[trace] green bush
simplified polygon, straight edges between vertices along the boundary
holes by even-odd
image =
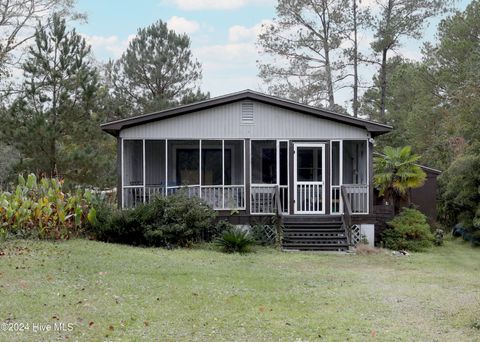
[[[89,224],[93,224],[96,220],[96,211],[93,205],[95,196],[89,191],[78,190],[74,193],[62,192],[63,180],[42,178],[39,182],[34,174],[30,174],[25,181],[23,176],[18,176],[18,184],[13,192],[0,192],[0,235],[4,237],[11,235],[24,238],[59,239],[65,239],[82,234]]]
[[[395,218],[387,224],[391,227],[383,232],[383,238],[386,247],[390,249],[398,250],[421,251],[432,246],[434,238],[430,230],[430,226],[427,222],[426,216],[416,209],[404,208]]]
[[[136,245],[159,246],[177,245],[182,246],[188,246],[201,240],[202,233],[210,228],[216,215],[215,211],[198,198],[189,198],[181,193],[165,197],[159,197],[144,205],[128,210],[119,210],[103,207],[99,210],[98,224],[94,226],[93,232],[97,238],[104,241]]]
[[[440,193],[439,202],[439,216],[445,225],[450,228],[459,223],[465,230],[464,239],[468,240],[474,245],[480,245],[480,146],[480,142],[476,142],[463,153],[459,155],[449,167],[439,178]]]
[[[251,247],[255,242],[248,231],[240,228],[236,227],[223,232],[221,236],[216,239],[216,244],[221,247],[222,250],[227,253],[236,253],[234,252],[242,253],[246,253],[251,251]]]
[[[224,232],[235,228],[236,226],[225,220],[222,220],[218,221],[214,228],[211,232],[214,239],[215,238],[220,237],[223,233]]]

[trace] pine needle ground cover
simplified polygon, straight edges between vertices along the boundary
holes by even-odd
[[[478,275],[480,270],[480,251],[460,242],[449,241],[442,247],[404,257],[381,254],[365,256],[305,253],[284,253],[262,247],[250,255],[224,254],[210,248],[168,250],[156,248],[139,248],[77,239],[64,242],[34,241],[10,241],[0,246],[0,321],[2,325],[0,340],[20,341],[43,340],[106,340],[219,341],[224,340],[253,341],[294,340],[363,341],[367,340],[430,341],[473,341],[480,337],[480,287]],[[30,326],[26,331],[4,331],[6,326],[19,330],[21,324]],[[38,331],[43,326],[51,326],[51,331]]]

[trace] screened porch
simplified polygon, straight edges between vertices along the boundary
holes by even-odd
[[[122,208],[130,208],[150,200],[156,196],[165,196],[181,191],[187,195],[200,197],[216,210],[236,210],[255,215],[271,215],[277,211],[277,196],[282,214],[343,214],[343,206],[341,195],[341,187],[345,187],[353,214],[368,214],[369,202],[368,140],[337,140],[326,142],[295,142],[288,140],[255,140],[228,139],[216,140],[176,140],[122,139]]]

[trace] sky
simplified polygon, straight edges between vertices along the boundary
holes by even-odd
[[[260,58],[255,42],[262,23],[269,23],[275,16],[276,0],[77,0],[76,9],[87,14],[88,22],[75,24],[78,32],[85,36],[90,45],[96,58],[103,61],[120,57],[139,28],[148,26],[160,19],[166,22],[169,27],[179,33],[187,33],[191,39],[193,55],[203,64],[203,78],[201,84],[202,91],[209,91],[213,97],[249,88],[250,89],[262,91],[265,87],[257,76],[258,72],[256,61]],[[433,41],[438,19],[434,19],[426,29],[422,41],[404,41],[398,52],[411,59],[421,59],[420,51],[423,41]],[[337,96],[337,103],[347,106],[351,97],[350,90],[343,90]],[[372,70],[364,70],[362,77],[367,83],[372,75]],[[460,9],[464,9],[469,1],[462,0],[455,6]],[[366,50],[369,43],[368,37],[363,37],[361,43]],[[363,0],[364,5],[374,0]]]

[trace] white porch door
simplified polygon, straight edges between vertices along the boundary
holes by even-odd
[[[294,143],[294,198],[295,204],[294,209],[294,213],[299,214],[325,214],[325,143]]]

